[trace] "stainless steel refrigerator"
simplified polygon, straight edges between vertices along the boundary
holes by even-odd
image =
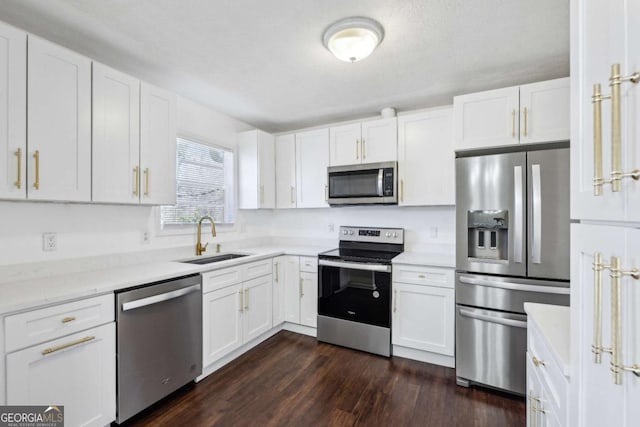
[[[458,385],[479,384],[519,394],[526,393],[526,316],[524,309],[525,301],[563,305],[569,305],[569,148],[559,148],[465,157],[459,156],[456,160],[457,191],[456,196],[456,372]]]

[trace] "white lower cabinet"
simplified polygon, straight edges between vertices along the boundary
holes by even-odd
[[[318,283],[317,272],[313,273],[309,272],[300,272],[300,319],[299,323],[305,326],[316,328],[317,326],[317,311],[318,289]]]
[[[30,346],[6,355],[6,365],[7,405],[64,405],[65,425],[74,426],[104,426],[115,420],[116,410],[116,357],[115,324],[112,317],[109,323],[67,335],[60,331],[58,338]],[[73,324],[72,315],[64,319]]]
[[[393,265],[393,278],[405,279],[405,283],[394,280],[392,285],[393,289],[392,304],[392,345],[405,348],[452,358],[454,354],[455,337],[454,333],[455,311],[455,296],[452,269],[409,265]],[[453,360],[439,358],[429,359],[425,354],[425,358],[419,360],[429,360],[433,363],[453,363]]]
[[[271,259],[201,274],[205,292],[203,296],[203,366],[208,366],[271,329],[273,325],[272,312],[272,289],[273,277],[271,273]],[[220,278],[233,278],[237,278],[235,282],[225,281],[221,287],[213,286],[207,286]],[[253,277],[257,271],[263,271],[262,275],[258,277]],[[263,266],[268,263],[268,269]]]
[[[284,316],[284,321],[315,328],[317,324],[317,297],[318,293],[317,262],[317,257],[280,256],[274,259],[274,325],[276,325],[275,310],[281,310],[280,316]],[[277,293],[275,288],[280,289]]]

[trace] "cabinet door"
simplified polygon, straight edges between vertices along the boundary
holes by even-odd
[[[330,165],[334,166],[358,164],[362,162],[361,127],[360,123],[355,123],[333,127],[329,128],[330,148]]]
[[[203,295],[203,366],[207,366],[241,346],[243,342],[242,337],[242,284],[236,284]]]
[[[259,152],[257,140],[258,140],[258,130],[253,130],[238,134],[238,144],[237,148],[238,160],[238,195],[239,201],[238,205],[239,209],[258,209],[262,197],[260,197],[258,160]]]
[[[65,425],[74,426],[104,426],[115,420],[116,411],[115,324],[111,323],[106,325],[35,346],[7,355],[7,405],[65,405]]]
[[[544,425],[545,417],[540,411],[540,406],[543,402],[543,387],[539,377],[531,361],[531,356],[527,353],[526,371],[527,393],[526,397],[527,421],[527,427],[541,427]]]
[[[571,158],[572,200],[571,217],[575,219],[604,220],[616,221],[625,219],[625,197],[628,191],[612,192],[610,185],[604,184],[602,196],[594,196],[593,180],[594,176],[594,108],[592,103],[593,85],[600,84],[603,96],[610,94],[609,81],[611,63],[623,63],[623,70],[630,68],[630,64],[624,67],[625,29],[624,17],[628,14],[625,0],[575,1],[575,10],[572,14],[571,63],[572,83]],[[610,179],[611,166],[611,100],[603,100],[601,106],[603,179]],[[628,138],[623,138],[622,156],[634,150],[628,143]],[[625,180],[623,184],[623,189],[639,184]],[[628,113],[627,102],[623,102],[623,114]],[[625,82],[621,89],[630,89],[631,84]],[[640,167],[640,162],[632,167]]]
[[[397,161],[397,143],[398,139],[397,126],[397,119],[393,117],[389,118],[369,121],[362,123],[362,140],[361,138],[362,163]]]
[[[626,275],[622,280],[622,326],[623,362],[625,366],[640,365],[640,282]],[[623,385],[625,389],[625,404],[626,410],[625,427],[637,426],[640,415],[640,378],[629,372],[624,372],[623,377]],[[640,229],[625,229],[628,244],[626,257],[622,262],[623,269],[627,270],[640,269]]]
[[[27,36],[24,32],[0,22],[0,130],[0,162],[3,172],[0,178],[0,199],[26,199],[26,158],[27,154],[26,139],[26,93]]]
[[[259,193],[260,208],[271,209],[275,208],[275,166],[274,137],[271,135],[259,130],[258,135],[258,143]]]
[[[569,77],[520,86],[520,143],[537,143],[569,140],[570,134]]]
[[[243,313],[244,343],[248,342],[272,328],[273,323],[272,316],[272,275],[267,275],[245,282],[244,285],[244,309]]]
[[[452,111],[451,107],[426,112],[398,117],[399,134],[398,147],[399,205],[404,206],[433,205],[455,205],[455,156],[453,144]]]
[[[603,263],[608,264],[613,256],[621,257],[623,264],[627,265],[625,251],[628,229],[617,227],[573,224],[571,228],[571,283],[580,285],[571,287],[571,366],[573,367],[571,375],[571,395],[578,399],[577,406],[578,414],[572,414],[572,424],[583,426],[624,425],[624,387],[613,383],[610,368],[610,353],[603,352],[601,363],[595,363],[592,347],[595,343],[594,324],[594,317],[596,310],[594,303],[594,289],[595,279],[593,267],[596,251],[601,254]],[[602,346],[608,349],[611,345],[611,282],[608,269],[602,272],[601,315]],[[629,379],[626,375],[623,381]]]
[[[393,291],[392,344],[452,356],[454,355],[454,289],[399,283],[393,283]]]
[[[454,145],[456,150],[472,149],[519,144],[519,87],[512,87],[454,97]]]
[[[317,311],[318,289],[318,284],[317,273],[301,272],[300,275],[300,324],[311,327],[317,327]]]
[[[284,307],[285,321],[293,323],[300,323],[300,309],[301,305],[300,292],[300,270],[299,257],[295,256],[285,256],[283,262],[282,269],[283,275],[280,279],[284,286]]]
[[[280,256],[273,259],[273,265],[272,269],[273,273],[272,300],[272,312],[273,326],[277,326],[285,321],[285,287],[284,266],[283,264],[288,256]]]
[[[622,87],[622,98],[627,100],[623,107],[623,115],[627,124],[626,131],[623,136],[624,145],[628,151],[627,161],[622,162],[626,172],[640,169],[640,126],[637,121],[640,116],[640,84],[625,83]],[[640,72],[640,1],[628,1],[626,14],[628,35],[628,39],[626,71],[623,67],[623,75],[629,75],[635,72]],[[627,217],[628,221],[640,222],[640,181],[634,181],[630,179],[624,179],[623,187],[628,199]]]
[[[38,200],[73,201],[90,201],[91,195],[91,61],[87,58],[37,37],[29,35],[28,46],[28,148],[28,166],[29,172],[27,194],[29,199]]]
[[[282,135],[275,138],[275,156],[276,168],[275,172],[276,182],[276,208],[296,208],[296,179],[295,156],[295,134]]]
[[[93,135],[92,150],[92,200],[96,202],[138,204],[140,199],[140,96],[140,84],[139,80],[100,64],[93,62],[93,106],[92,131]]]
[[[297,208],[307,208],[328,207],[327,199],[328,197],[327,169],[329,162],[329,130],[325,128],[296,134],[296,171],[297,193]]]
[[[141,122],[140,135],[141,190],[142,194],[141,200],[142,204],[163,205],[174,205],[176,201],[176,99],[174,94],[146,83],[142,82],[140,103],[141,107],[140,118]]]

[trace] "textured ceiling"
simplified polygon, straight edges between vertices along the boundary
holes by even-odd
[[[283,131],[335,121],[374,115],[383,107],[390,106],[403,110],[451,103],[453,95],[569,75],[569,0],[181,0],[1,0],[0,19],[61,44],[111,66],[172,90],[224,113],[269,131]],[[370,58],[351,64],[338,61],[322,46],[321,38],[324,28],[338,19],[356,15],[368,16],[380,22],[385,30],[385,39]]]

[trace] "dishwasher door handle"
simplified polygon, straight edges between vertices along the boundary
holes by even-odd
[[[185,288],[179,289],[165,293],[151,296],[128,302],[122,304],[122,312],[135,309],[174,299],[200,290],[201,286],[200,284],[196,284]]]
[[[510,319],[502,317],[477,313],[473,311],[464,309],[459,309],[460,315],[474,319],[490,322],[502,325],[507,326],[522,328],[527,329],[527,322],[525,321]]]

